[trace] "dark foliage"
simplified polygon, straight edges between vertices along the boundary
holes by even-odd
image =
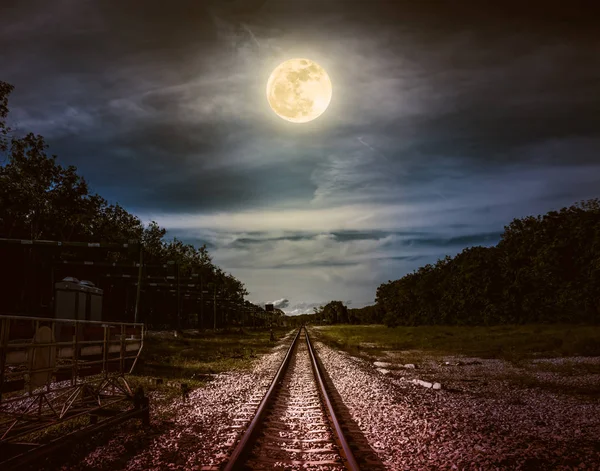
[[[322,317],[325,323],[329,324],[348,323],[349,321],[348,314],[348,310],[346,306],[340,301],[332,301],[325,305],[322,311]]]
[[[539,323],[598,323],[600,306],[600,201],[596,199],[581,202],[546,215],[513,220],[505,229],[500,242],[494,247],[468,247],[453,258],[447,257],[433,265],[429,264],[397,280],[380,285],[377,291],[377,304],[384,314],[384,321],[388,326],[405,325],[477,325]]]
[[[348,311],[349,323],[354,324],[379,324],[383,323],[384,315],[385,314],[381,306],[377,305],[373,305],[367,306],[357,309],[349,309]]]
[[[157,325],[186,327],[201,325],[203,310],[206,318],[203,326],[221,325],[241,322],[240,311],[263,310],[242,299],[247,293],[242,282],[213,264],[205,246],[197,248],[176,239],[165,240],[166,231],[153,221],[145,227],[139,219],[118,204],[110,204],[102,197],[89,191],[87,183],[74,166],[63,167],[57,163],[56,156],[47,156],[47,146],[42,136],[32,134],[16,137],[7,125],[8,97],[14,87],[0,81],[0,152],[3,156],[0,172],[0,238],[70,242],[129,243],[128,250],[107,250],[83,247],[44,247],[29,245],[0,244],[0,257],[3,263],[0,313],[52,315],[55,282],[66,276],[89,280],[104,290],[104,315],[106,319],[132,321],[137,289],[135,285],[139,273],[133,264],[140,261],[143,250],[143,278],[154,277],[153,281],[164,282],[166,289],[153,288],[148,282],[144,282],[140,296],[140,320]],[[208,291],[202,303],[184,290],[174,294],[169,288],[168,281],[193,276],[202,284],[195,287],[196,292]],[[108,267],[107,262],[121,264],[121,267]],[[93,262],[83,265],[82,261]]]
[[[318,324],[318,320],[315,314],[301,314],[299,315],[291,316],[287,319],[290,326],[297,327],[308,324]]]
[[[314,313],[305,315],[307,322],[312,322],[320,324],[341,324],[354,323],[356,319],[351,317],[350,312],[346,306],[340,301],[336,301],[334,300],[323,306],[313,309]]]

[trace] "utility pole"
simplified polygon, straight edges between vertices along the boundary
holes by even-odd
[[[180,330],[181,326],[181,309],[180,288],[180,272],[179,263],[178,261],[175,263],[176,267],[177,291],[176,296],[177,294],[177,330]]]
[[[139,319],[138,312],[139,314],[139,308],[141,289],[142,274],[143,264],[143,246],[140,240],[140,257],[139,262],[138,279],[136,293],[136,299],[134,311],[134,320],[137,324]]]
[[[265,305],[266,319],[265,319],[268,324],[268,327],[271,328],[272,326],[273,319],[274,305],[272,304],[267,304]]]
[[[214,329],[216,332],[217,324],[216,305],[216,285],[214,285],[214,296],[213,301],[214,325]]]
[[[204,303],[203,296],[203,292],[202,277],[200,277],[200,297],[201,301],[200,306],[200,326],[199,326],[202,331],[203,328],[203,307]]]

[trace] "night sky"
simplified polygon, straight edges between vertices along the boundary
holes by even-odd
[[[373,303],[377,286],[468,246],[497,244],[504,226],[514,218],[558,209],[581,199],[600,196],[600,30],[594,2],[562,2],[562,8],[543,3],[474,2],[306,0],[185,1],[113,0],[3,0],[0,4],[0,79],[16,85],[10,99],[11,123],[18,133],[42,133],[61,163],[76,165],[95,192],[137,214],[145,223],[153,219],[168,229],[168,235],[195,244],[207,243],[215,263],[244,282],[254,303],[278,300],[288,313],[300,313],[336,298],[357,307]],[[306,56],[323,66],[333,82],[333,98],[326,112],[311,123],[293,124],[278,118],[266,102],[265,85],[272,70],[284,60]]]

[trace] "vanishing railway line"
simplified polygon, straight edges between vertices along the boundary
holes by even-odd
[[[130,372],[142,346],[144,327],[140,324],[118,324],[120,334],[116,337],[109,332],[110,325],[98,322],[78,326],[77,321],[1,317],[0,344],[0,391],[24,393],[0,398],[0,469],[21,469],[73,442],[130,418],[138,417],[149,424],[149,400],[143,396],[133,395],[124,377],[125,373]],[[246,403],[230,428],[235,436],[245,430],[238,442],[226,442],[232,451],[227,462],[222,465],[225,470],[297,469],[328,470],[379,470],[382,465],[346,409],[316,355],[306,329],[300,328],[296,334],[266,394]],[[32,443],[23,439],[39,429],[89,415],[90,424],[46,443]],[[59,358],[61,362],[36,364],[31,358]],[[111,406],[130,399],[133,407],[125,411]],[[49,332],[57,332],[57,340],[48,340],[40,335]],[[98,340],[89,337],[99,332],[104,336]],[[66,335],[75,340],[62,341]],[[215,465],[201,469],[218,469]],[[45,374],[40,380],[40,371]]]
[[[224,467],[224,471],[274,469],[287,469],[351,470],[372,469],[376,462],[368,461],[371,450],[358,445],[357,429],[343,423],[332,399],[332,386],[328,385],[321,365],[313,348],[307,331],[301,327],[296,335],[270,387],[258,406],[255,414]],[[360,452],[362,462],[357,462],[352,449]]]

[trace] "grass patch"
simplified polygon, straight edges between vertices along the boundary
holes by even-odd
[[[210,375],[227,371],[248,369],[257,356],[268,352],[274,345],[270,340],[270,332],[266,330],[225,330],[227,331],[185,332],[175,337],[170,333],[150,333],[144,340],[144,346],[134,374],[127,377],[132,387],[142,386],[146,391],[157,391],[164,402],[181,395],[181,391],[172,383],[186,383],[190,390],[203,385],[210,380]],[[273,329],[276,341],[290,330],[283,328]],[[153,382],[153,378],[161,378],[164,384],[157,384]]]
[[[259,330],[255,331],[247,330],[217,332],[191,333],[176,337],[171,335],[165,336],[154,336],[150,334],[144,341],[144,345],[135,375],[145,375],[159,373],[161,377],[174,380],[184,379],[192,380],[203,375],[233,370],[247,369],[258,355],[268,352],[274,343],[270,341],[270,334],[268,330]],[[281,338],[289,329],[274,330],[276,340]]]
[[[549,380],[545,380],[537,378],[529,373],[529,370],[520,374],[510,373],[496,378],[505,380],[513,387],[524,389],[539,389],[571,396],[577,396],[598,397],[600,394],[600,385],[596,384],[566,384]],[[573,376],[572,372],[569,376]],[[564,373],[560,372],[561,376]]]
[[[462,355],[483,358],[497,358],[517,363],[524,360],[540,357],[600,356],[600,326],[562,325],[506,325],[486,327],[480,326],[427,326],[390,328],[379,325],[337,325],[312,328],[314,332],[323,340],[350,353],[376,356],[387,350],[416,350],[430,356]]]
[[[600,375],[600,364],[592,363],[583,363],[571,361],[565,361],[559,364],[542,362],[529,364],[528,368],[533,371],[556,373],[565,376],[576,376],[592,374],[596,374]]]

